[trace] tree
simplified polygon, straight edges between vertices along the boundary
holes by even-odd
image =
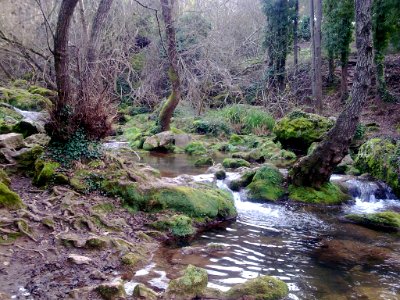
[[[371,12],[371,0],[355,0],[356,18],[356,33],[357,55],[358,55],[354,81],[351,92],[350,100],[345,108],[338,118],[335,125],[329,132],[324,140],[318,144],[317,148],[309,155],[299,160],[295,165],[290,172],[289,181],[296,186],[309,186],[318,188],[328,181],[334,169],[341,161],[348,152],[349,146],[356,131],[362,109],[366,101],[371,81],[371,77],[373,66],[373,58]]]
[[[386,85],[384,64],[385,56],[385,52],[392,38],[399,35],[400,31],[400,25],[398,20],[400,12],[400,4],[398,0],[374,0],[372,11],[373,19],[373,36],[375,56],[377,87],[378,96],[385,101],[389,102],[394,101],[394,97],[389,92]]]
[[[329,63],[329,73],[328,77],[331,84],[334,78],[334,60],[339,57],[341,69],[341,94],[342,102],[346,101],[348,97],[348,83],[347,79],[348,73],[348,60],[350,53],[350,44],[352,40],[354,12],[354,0],[324,0],[324,19],[323,28],[325,47],[328,53]]]
[[[296,71],[297,74],[298,60],[298,40],[299,36],[298,34],[299,8],[299,0],[295,0],[294,9],[294,18],[293,27],[294,25],[293,32],[294,52],[294,63]]]
[[[315,106],[318,112],[322,112],[322,62],[321,39],[322,9],[322,0],[311,0],[310,5],[311,9],[311,13],[312,49],[313,47],[312,56],[312,69],[313,91],[313,97],[315,101]]]
[[[168,76],[172,87],[172,91],[169,97],[166,102],[163,106],[159,115],[159,124],[161,131],[166,131],[170,129],[170,124],[173,113],[178,105],[181,98],[181,90],[179,73],[178,66],[178,55],[176,45],[176,32],[173,19],[173,12],[175,0],[161,0],[162,12],[163,19],[165,24],[166,35],[167,41],[167,52],[169,64]]]
[[[271,85],[281,91],[284,89],[286,59],[291,36],[292,20],[293,19],[291,13],[292,1],[284,0],[263,0],[263,9],[267,19],[265,39],[264,44],[266,47],[268,55],[268,63],[267,78]]]

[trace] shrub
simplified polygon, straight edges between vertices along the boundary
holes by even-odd
[[[205,119],[199,120],[195,120],[192,125],[191,131],[198,134],[214,136],[227,135],[231,134],[231,130],[224,120],[216,118],[216,119],[206,117]]]

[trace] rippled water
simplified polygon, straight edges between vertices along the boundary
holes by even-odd
[[[169,277],[173,276],[186,265],[193,264],[204,268],[208,271],[210,287],[226,290],[236,284],[261,275],[269,275],[277,277],[288,283],[290,290],[289,299],[400,299],[400,277],[398,273],[381,268],[367,269],[361,267],[345,268],[324,266],[316,261],[314,252],[321,244],[321,240],[325,238],[331,239],[370,240],[381,245],[391,245],[394,252],[400,254],[400,244],[398,236],[381,233],[350,224],[344,224],[337,221],[339,217],[347,213],[384,211],[389,208],[400,210],[400,201],[395,199],[380,199],[375,196],[393,198],[387,187],[375,183],[351,180],[347,183],[354,196],[354,203],[335,209],[325,209],[289,204],[254,203],[246,200],[246,192],[232,192],[239,215],[237,221],[224,228],[215,229],[201,235],[191,246],[204,247],[210,243],[224,244],[230,248],[226,251],[207,254],[203,252],[199,254],[184,255],[180,249],[162,249],[153,262],[145,271],[140,271],[134,279],[148,284],[158,289],[166,288]],[[226,180],[215,183],[222,189],[228,189],[227,182],[238,175],[231,172]],[[193,176],[196,181],[208,182],[214,180],[212,175]],[[341,179],[336,176],[333,180]]]

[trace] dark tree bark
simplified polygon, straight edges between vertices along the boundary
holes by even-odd
[[[321,28],[322,22],[322,0],[316,0],[316,21],[315,26],[316,26],[314,38],[315,38],[315,93],[314,97],[316,102],[316,108],[319,113],[321,113],[323,108],[322,97],[322,46],[321,48],[322,42],[322,32]]]
[[[348,98],[349,95],[348,90],[348,55],[344,53],[342,53],[341,56],[341,99],[344,104]]]
[[[169,63],[169,67],[168,74],[170,82],[171,82],[172,90],[171,94],[162,108],[159,117],[159,124],[162,131],[166,131],[170,129],[170,124],[173,113],[178,105],[181,98],[180,78],[178,68],[178,55],[176,47],[176,31],[174,26],[173,17],[172,18],[175,0],[161,0],[162,12],[163,19],[165,24],[167,43],[167,48]]]
[[[314,0],[310,0],[310,23],[311,43],[311,76],[312,94],[313,100],[315,100],[316,88],[316,63],[315,56],[316,58],[315,45],[315,19],[314,4]]]
[[[334,169],[341,161],[348,152],[349,146],[355,133],[363,106],[366,100],[371,81],[371,77],[373,66],[373,53],[371,29],[371,0],[355,0],[356,16],[356,40],[358,55],[355,77],[351,92],[350,101],[338,118],[336,124],[329,132],[326,137],[309,156],[302,158],[291,170],[289,179],[292,184],[299,186],[304,186],[319,187],[323,184],[329,181]]]
[[[96,59],[96,51],[101,31],[103,28],[109,12],[112,4],[114,0],[101,0],[92,24],[91,32],[88,44],[87,60],[90,67],[94,63]]]
[[[71,94],[69,75],[68,45],[69,35],[69,31],[71,19],[78,0],[63,0],[61,6],[58,18],[54,41],[54,60],[56,77],[56,81],[58,93],[58,98],[56,110],[59,111],[64,105],[69,98]]]
[[[329,84],[333,84],[335,80],[335,73],[334,75],[335,67],[335,61],[333,53],[328,53],[328,79],[327,79]]]
[[[297,75],[298,61],[298,28],[299,10],[299,0],[295,0],[295,6],[294,25],[293,37],[294,39],[294,61],[295,71]]]

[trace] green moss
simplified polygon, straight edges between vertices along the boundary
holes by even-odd
[[[244,144],[245,142],[245,140],[240,136],[236,134],[233,134],[230,138],[229,143],[235,146]]]
[[[35,163],[38,158],[41,157],[44,151],[43,147],[37,145],[33,147],[24,152],[16,158],[16,160],[18,164],[18,168],[22,169],[23,170],[31,171],[35,169]]]
[[[183,276],[179,278],[170,281],[167,291],[167,295],[177,295],[170,299],[175,299],[176,296],[178,296],[178,299],[184,299],[183,297],[188,297],[186,299],[191,299],[201,295],[206,288],[208,283],[208,275],[206,270],[194,266],[190,264],[185,271]]]
[[[153,227],[159,230],[167,230],[171,232],[174,236],[178,237],[182,237],[189,236],[195,233],[195,230],[192,225],[192,220],[190,217],[183,215],[175,215],[165,220],[159,221],[158,221],[152,224]]]
[[[13,232],[9,233],[0,235],[0,245],[9,245],[13,244],[16,239],[21,236],[22,236],[22,233],[18,232]]]
[[[6,172],[2,169],[0,169],[0,182],[2,183],[8,187],[10,187],[11,183],[11,181]]]
[[[218,180],[224,180],[226,177],[226,172],[223,170],[218,170],[215,174],[215,178]]]
[[[384,181],[392,188],[396,195],[400,196],[400,168],[398,167],[400,164],[400,140],[396,141],[385,139],[373,138],[361,146],[355,160],[355,167],[363,173],[368,173],[376,178]]]
[[[85,245],[87,248],[96,249],[102,249],[107,247],[108,246],[108,242],[106,239],[98,237],[93,237],[91,238],[90,238],[86,241]]]
[[[333,126],[334,122],[324,117],[317,115],[298,111],[294,111],[286,117],[277,122],[274,128],[274,132],[276,135],[278,140],[286,147],[304,151],[307,151],[308,147],[314,142],[320,141],[325,133]]]
[[[33,85],[28,88],[28,92],[46,97],[56,96],[56,92],[42,87]]]
[[[95,289],[100,295],[104,300],[108,300],[125,299],[126,295],[125,290],[123,285],[118,283],[112,283],[108,284],[103,284],[99,286]]]
[[[225,168],[233,168],[246,167],[250,167],[250,163],[243,159],[227,158],[223,160],[223,163],[222,163]]]
[[[252,181],[256,173],[256,171],[255,170],[245,171],[244,173],[239,179],[231,181],[229,184],[230,189],[234,191],[238,191],[242,188],[247,187]]]
[[[218,189],[209,187],[201,188],[197,188],[178,186],[173,186],[156,190],[155,190],[152,197],[156,202],[161,204],[163,209],[171,209],[185,214],[191,217],[199,217],[220,218],[224,219],[231,218],[236,216],[236,211],[232,197],[228,192]]]
[[[395,229],[400,229],[400,213],[395,212],[391,211],[386,211],[384,212],[367,214],[363,214],[359,215],[355,214],[346,215],[346,219],[350,220],[358,224],[363,225],[367,227],[380,228],[384,229],[388,227]]]
[[[236,285],[226,292],[226,299],[243,299],[266,300],[277,300],[282,299],[288,295],[289,290],[287,285],[282,281],[278,279],[268,276],[260,276],[260,277],[249,280],[245,283]]]
[[[340,204],[350,199],[350,197],[341,191],[341,189],[336,185],[332,183],[327,183],[318,189],[309,187],[297,187],[293,185],[289,186],[289,198],[292,200],[306,203],[317,204],[335,205]]]
[[[155,300],[159,299],[158,294],[153,290],[144,285],[145,284],[137,284],[134,289],[133,294],[134,299],[138,299]]]
[[[196,159],[195,166],[198,167],[211,166],[213,165],[213,161],[211,157],[203,157],[201,158],[197,160]]]
[[[126,265],[130,266],[134,266],[138,264],[142,259],[138,254],[134,253],[130,252],[132,253],[128,253],[121,257],[121,262]]]
[[[203,155],[207,153],[207,150],[203,143],[196,141],[188,144],[185,148],[185,152],[190,155]]]
[[[55,181],[57,173],[56,172],[60,165],[60,163],[43,161],[39,159],[35,163],[35,169],[34,184],[38,186],[45,186],[50,183]]]
[[[252,199],[258,200],[275,201],[283,197],[285,193],[283,186],[283,177],[277,168],[270,166],[263,166],[256,172],[251,182],[248,186],[249,192],[249,197]]]
[[[23,205],[22,201],[18,195],[15,192],[11,191],[7,185],[1,182],[0,183],[0,208],[13,209],[18,209],[23,207]]]
[[[49,99],[38,94],[33,94],[28,91],[24,89],[18,88],[13,88],[9,89],[5,88],[0,88],[0,92],[1,94],[0,99],[5,102],[13,106],[23,110],[36,111],[40,111],[51,106],[51,102]]]
[[[101,203],[103,204],[98,204],[92,207],[93,210],[97,212],[104,213],[111,213],[115,211],[115,207],[114,204],[110,203]]]

